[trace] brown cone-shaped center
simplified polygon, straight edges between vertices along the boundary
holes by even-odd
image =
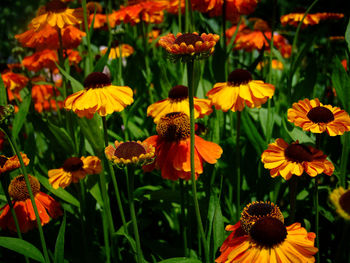
[[[307,116],[312,122],[317,123],[326,123],[330,122],[334,120],[334,116],[332,112],[327,108],[322,106],[318,106],[314,108],[313,108],[308,112]]]
[[[343,195],[342,194],[339,200],[339,203],[341,207],[346,213],[350,215],[350,190],[346,191]]]
[[[138,157],[142,154],[146,154],[146,151],[144,147],[140,144],[136,142],[127,142],[120,144],[116,149],[114,155],[119,158],[122,158],[126,160],[130,160],[134,157]]]
[[[168,96],[171,100],[180,101],[178,100],[183,100],[188,98],[188,87],[186,86],[180,85],[176,85],[169,91]]]
[[[195,43],[199,41],[202,42],[204,42],[202,38],[199,35],[191,33],[186,33],[176,38],[175,43],[176,44],[180,45],[181,43],[185,43],[187,45],[191,45],[195,46]]]
[[[249,207],[247,210],[248,213],[252,216],[264,216],[269,214],[273,211],[275,206],[270,203],[266,203],[260,202],[262,203],[255,203],[249,206]]]
[[[0,167],[3,168],[8,159],[7,157],[1,155],[0,158]]]
[[[109,77],[105,74],[100,72],[93,72],[86,77],[83,84],[85,88],[85,89],[96,88],[101,88],[106,86],[111,85],[111,81]]]
[[[189,117],[184,113],[177,112],[173,112],[168,114],[161,118],[157,125],[156,129],[159,136],[164,139],[168,141],[176,141],[183,140],[189,138],[190,134],[190,124]]]
[[[256,222],[252,227],[250,231],[250,235],[253,240],[259,245],[263,247],[270,248],[274,246],[279,244],[285,240],[287,236],[287,232],[286,228],[283,223],[279,220],[275,218],[271,217],[264,217]]]
[[[228,83],[232,86],[238,86],[242,84],[246,84],[252,80],[252,76],[250,72],[246,70],[242,69],[236,69],[229,74],[228,79]]]
[[[71,157],[66,160],[63,165],[63,169],[67,172],[74,172],[79,170],[82,169],[83,165],[84,165],[81,159],[77,157]]]
[[[309,162],[313,161],[313,157],[312,153],[309,148],[305,145],[296,143],[292,143],[294,144],[290,144],[285,150],[284,153],[287,158],[291,161],[300,163],[305,161]]]
[[[49,2],[45,5],[45,8],[48,13],[49,12],[56,12],[56,13],[64,11],[67,7],[67,4],[59,0],[53,0]]]
[[[90,14],[94,14],[94,13],[96,9],[96,13],[101,13],[102,11],[102,6],[97,2],[88,2],[87,4],[86,2],[86,7]]]
[[[15,201],[23,201],[30,198],[30,196],[26,185],[25,180],[23,175],[19,175],[12,180],[9,186],[8,191],[11,198]],[[38,180],[34,177],[30,175],[28,175],[29,182],[34,196],[40,191],[40,184]]]

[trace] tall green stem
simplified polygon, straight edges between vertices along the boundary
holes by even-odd
[[[88,56],[89,60],[88,67],[88,73],[90,73],[93,69],[93,60],[91,48],[91,38],[90,31],[88,26],[87,13],[86,0],[82,0],[83,15],[84,19],[84,23],[86,31],[87,44],[88,50]]]
[[[19,160],[21,166],[21,170],[23,174],[27,188],[33,208],[36,217],[37,227],[38,225],[39,234],[43,252],[44,254],[45,262],[48,263],[50,262],[47,248],[43,231],[37,207],[35,201],[31,186],[29,180],[27,172],[21,155],[16,144],[16,142],[14,138],[9,137],[9,136],[4,130],[0,129],[5,135],[7,137],[12,149],[14,154],[16,154]]]
[[[183,236],[183,242],[184,256],[186,257],[188,256],[187,243],[188,245],[187,238],[187,227],[185,217],[186,219],[185,203],[185,199],[184,195],[185,191],[184,187],[184,183],[182,179],[179,179],[180,189],[180,193],[181,211],[181,215],[180,230]]]
[[[237,111],[237,125],[236,130],[237,128],[236,137],[236,155],[235,153],[236,171],[237,182],[236,189],[236,207],[237,211],[236,212],[236,219],[239,220],[240,216],[240,212],[241,208],[240,206],[241,200],[240,202],[241,186],[241,170],[240,163],[241,165],[240,158],[241,160],[240,151],[240,136],[241,116],[241,112],[239,111]]]
[[[187,63],[187,73],[189,93],[189,100],[190,122],[190,152],[191,174],[192,190],[193,198],[197,220],[199,230],[204,250],[205,262],[209,263],[209,256],[207,243],[203,226],[200,213],[197,195],[196,183],[195,172],[194,153],[195,139],[195,133],[194,110],[194,71],[194,63],[195,62],[191,61]]]
[[[5,194],[6,198],[7,201],[10,208],[11,213],[13,217],[15,225],[17,232],[18,237],[23,240],[23,239],[19,225],[16,213],[15,212],[12,202],[5,185],[4,179],[6,175],[2,174],[0,178],[1,185]],[[25,255],[24,255],[26,263],[29,263],[29,260],[27,256]]]
[[[319,250],[319,251],[316,256],[317,258],[317,262],[320,262],[320,244],[319,239],[320,241],[319,232],[319,203],[318,184],[318,179],[316,176],[315,180],[314,195],[315,213],[315,223],[316,241],[316,246]],[[321,138],[322,134],[321,133],[317,133],[316,136],[316,148],[319,149],[320,149],[321,143]]]
[[[345,133],[343,136],[343,142],[341,159],[340,168],[340,180],[341,186],[346,187],[346,170],[348,162],[349,156],[349,134]]]
[[[141,263],[143,262],[143,258],[139,234],[137,223],[137,219],[135,211],[134,198],[134,171],[128,172],[128,168],[126,167],[125,169],[127,186],[128,190],[128,195],[130,212],[132,221],[134,234],[136,245],[137,262]]]
[[[296,176],[291,176],[293,177],[289,180],[289,184],[290,200],[290,223],[293,223],[295,218],[296,207],[296,203],[297,187],[297,180]]]

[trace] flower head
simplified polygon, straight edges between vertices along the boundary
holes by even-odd
[[[189,106],[188,91],[188,87],[181,85],[176,85],[169,91],[168,98],[157,102],[151,105],[147,109],[147,116],[151,116],[154,118],[154,122],[157,123],[160,119],[162,117],[169,113],[174,112],[185,112],[189,117]],[[195,118],[202,118],[206,115],[209,115],[212,111],[211,102],[207,99],[199,99],[194,96],[194,108]]]
[[[9,186],[8,191],[13,203],[14,210],[19,223],[20,231],[24,233],[37,226],[36,218],[27,187],[23,175],[19,175],[12,180]],[[55,218],[63,214],[59,203],[50,196],[40,191],[40,183],[34,176],[28,175],[30,185],[38,211],[42,226],[46,224],[50,221],[50,217]],[[13,217],[8,204],[1,208],[2,212],[0,216],[0,226],[3,230],[7,228],[13,231],[17,231],[15,225]]]
[[[308,26],[311,26],[319,24],[321,20],[335,20],[340,19],[344,17],[344,14],[338,13],[327,13],[323,13],[307,14],[304,19],[302,23],[301,28],[304,28]],[[291,14],[283,15],[280,19],[281,23],[283,26],[290,25],[296,27],[298,26],[304,16],[304,13],[289,13]]]
[[[247,206],[243,212],[241,220],[234,225],[230,225],[226,226],[226,231],[233,231],[223,243],[220,249],[221,255],[214,261],[218,263],[230,263],[239,262],[243,263],[258,262],[281,262],[285,263],[304,262],[316,262],[313,256],[318,250],[314,245],[315,234],[307,232],[299,223],[295,223],[289,226],[284,226],[283,217],[278,207],[268,202],[255,202]],[[248,229],[246,226],[246,218],[252,218]]]
[[[15,38],[20,42],[22,46],[26,47],[35,48],[36,50],[51,49],[56,50],[60,48],[59,40],[58,31],[53,27],[47,24],[41,30],[37,31],[30,25],[29,27],[30,29],[21,34],[15,35]],[[61,33],[62,35],[62,47],[65,49],[70,49],[78,47],[86,33],[73,26],[67,26],[62,29]]]
[[[111,80],[105,73],[94,72],[89,74],[84,81],[84,89],[73,94],[67,97],[64,102],[64,108],[67,110],[72,110],[80,117],[92,118],[96,111],[101,116],[105,116],[114,112],[121,112],[125,107],[133,102],[133,93],[130,87],[124,86],[116,86],[111,84]]]
[[[83,12],[82,8],[75,9],[71,9],[67,8],[67,4],[59,0],[51,0],[45,5],[38,9],[37,15],[31,22],[33,29],[36,31],[41,29],[48,24],[52,27],[55,27],[61,29],[68,25],[75,25],[80,24],[83,20]]]
[[[347,220],[350,220],[350,189],[345,190],[342,186],[338,188],[334,189],[331,193],[329,197],[332,203],[335,207],[336,208],[336,212],[342,217]]]
[[[36,72],[44,68],[48,68],[52,70],[56,68],[56,63],[58,63],[58,58],[57,53],[55,50],[45,49],[46,50],[39,51],[29,56],[25,57],[22,61],[23,66],[27,68],[28,70]]]
[[[213,54],[215,46],[219,39],[219,36],[215,34],[207,34],[203,33],[200,35],[195,32],[193,33],[184,33],[186,34],[179,33],[175,36],[171,33],[165,36],[161,37],[159,41],[158,40],[159,45],[163,47],[169,54],[171,59],[175,61],[181,59],[182,63],[196,59],[200,59],[205,58]]]
[[[164,179],[176,180],[180,178],[188,181],[191,177],[190,152],[190,124],[189,117],[184,113],[174,112],[164,115],[159,121],[156,128],[158,135],[152,136],[146,139],[145,142],[155,147],[156,161],[150,165],[144,166],[144,170],[150,171],[156,168],[161,170],[161,174]],[[221,147],[214,143],[206,141],[195,134],[195,151],[194,155],[195,165],[195,175],[197,179],[199,174],[203,173],[203,161],[213,164],[216,163],[218,158],[220,158],[222,151]]]
[[[54,98],[58,96],[59,96],[60,92],[57,88],[51,85],[45,84],[36,84],[32,86],[32,92],[31,92],[35,110],[40,113],[44,110],[47,111],[52,110],[57,111],[57,105],[59,109],[63,107],[63,101],[57,101],[57,104]],[[36,81],[38,81],[42,80],[42,78],[37,78]]]
[[[275,87],[271,84],[265,83],[259,80],[252,80],[252,76],[247,70],[241,69],[237,69],[230,73],[227,82],[220,83],[216,83],[213,88],[207,93],[207,97],[211,100],[212,104],[217,108],[215,109],[220,109],[226,112],[230,109],[234,112],[238,110],[238,111],[242,111],[246,105],[251,108],[259,107],[266,102],[268,98],[270,98],[274,95]]]
[[[301,128],[306,131],[310,131],[314,133],[322,133],[326,131],[331,136],[341,135],[345,132],[350,130],[350,118],[348,113],[338,107],[334,107],[330,105],[323,105],[317,98],[312,100],[307,99],[301,100],[297,103],[293,103],[292,109],[288,109],[288,121]]]
[[[20,162],[17,156],[18,155],[15,155],[11,157],[7,157],[3,155],[0,155],[0,175],[3,173],[9,172],[18,168],[21,166]],[[24,165],[26,166],[28,165],[30,161],[25,153],[21,153],[21,156],[23,160]]]
[[[59,187],[65,188],[65,187],[69,186],[72,182],[75,183],[84,178],[88,174],[99,174],[102,170],[101,161],[98,157],[94,156],[90,156],[86,157],[80,157],[82,158],[75,157],[71,157],[66,160],[61,168],[57,169],[53,169],[48,171],[49,181],[53,188],[57,189]]]
[[[333,164],[325,158],[327,157],[322,151],[307,145],[301,144],[297,141],[290,144],[286,143],[283,139],[279,138],[275,142],[268,145],[268,149],[263,152],[261,156],[261,160],[264,164],[264,167],[270,170],[271,177],[275,177],[281,175],[285,180],[289,180],[293,174],[300,176],[305,172],[313,178],[319,174],[324,173],[330,176],[333,174],[334,168]]]
[[[110,52],[108,56],[109,59],[116,59],[122,57],[122,58],[127,57],[128,57],[134,53],[134,48],[131,46],[127,44],[118,44],[116,45],[111,47]],[[102,48],[101,54],[103,55],[107,52],[108,48],[107,47],[103,49]]]
[[[111,161],[118,166],[122,167],[125,165],[133,164],[138,165],[144,165],[148,164],[154,160],[155,154],[155,148],[151,145],[146,144],[148,143],[137,141],[121,142],[115,141],[115,147],[110,145],[105,148],[105,152],[107,159]]]

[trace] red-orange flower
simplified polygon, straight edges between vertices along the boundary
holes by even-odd
[[[60,94],[57,88],[51,85],[45,84],[34,84],[32,87],[32,92],[31,92],[35,110],[39,112],[40,114],[43,110],[47,111],[52,110],[56,111],[58,105],[59,109],[63,107],[63,101],[56,101],[54,98],[60,95]],[[31,80],[33,81],[38,81],[42,80],[41,78],[39,79]]]
[[[160,0],[161,1],[151,0],[146,1],[129,1],[129,4],[127,6],[123,6],[118,10],[112,13],[112,15],[117,24],[124,23],[129,23],[132,25],[134,25],[141,22],[141,20],[147,23],[154,23],[158,24],[162,22],[164,17],[163,10],[168,6],[168,1]]]
[[[20,101],[22,101],[22,99],[19,93],[21,89],[22,89],[26,86],[28,82],[28,78],[21,74],[15,73],[11,71],[7,70],[1,72],[1,77],[4,84],[7,90],[8,98],[9,102],[16,99]]]
[[[13,203],[14,208],[21,232],[24,233],[37,226],[36,218],[23,175],[19,175],[12,180],[9,186],[8,191]],[[34,176],[28,175],[36,206],[37,206],[40,219],[42,225],[47,224],[50,220],[50,218],[57,218],[63,214],[59,203],[50,196],[40,191],[40,183]],[[13,217],[8,204],[3,207],[0,210],[3,210],[0,216],[0,227],[3,229],[9,229],[13,231],[17,231],[15,225]]]
[[[279,138],[275,142],[268,145],[268,149],[263,152],[261,156],[261,160],[264,164],[264,167],[270,170],[271,177],[275,177],[281,175],[285,180],[289,180],[293,174],[300,176],[305,172],[313,178],[319,174],[324,173],[330,176],[333,174],[334,168],[333,164],[327,160],[327,157],[322,151],[307,145],[301,144],[297,141],[290,144],[286,143],[283,139]]]
[[[46,50],[39,51],[35,53],[32,55],[25,57],[22,61],[22,65],[26,67],[28,70],[36,72],[44,68],[48,68],[52,70],[56,68],[56,66],[55,62],[58,63],[58,59],[57,52],[53,50],[48,49],[44,49]]]
[[[21,165],[17,156],[18,155],[15,155],[9,158],[3,155],[0,155],[0,174],[14,170],[20,167]],[[30,161],[25,153],[21,153],[21,156],[23,160],[24,165],[26,166],[28,165]],[[1,137],[4,138],[4,136]]]
[[[252,30],[244,24],[240,24],[234,43],[234,49],[239,50],[243,49],[244,50],[250,52],[254,50],[260,50],[264,47],[266,51],[270,49],[270,40],[272,36],[271,30],[265,21],[258,19],[251,19],[254,23],[254,29]],[[274,47],[278,49],[284,57],[288,58],[291,53],[291,46],[288,42],[286,38],[275,32],[273,37]],[[236,26],[233,26],[226,31],[226,35],[229,40],[233,35],[236,30]]]
[[[304,19],[302,23],[301,28],[304,28],[308,26],[311,26],[319,24],[321,20],[329,20],[327,19],[333,20],[340,19],[344,17],[344,14],[338,13],[327,13],[323,13],[307,14]],[[298,26],[304,16],[304,13],[292,13],[285,15],[280,18],[281,23],[283,26],[290,25],[296,27]]]
[[[53,27],[47,24],[42,29],[37,31],[30,25],[29,30],[21,34],[15,35],[15,38],[20,42],[22,46],[26,47],[35,48],[36,50],[51,49],[56,49],[60,48],[59,43],[58,31]],[[62,36],[62,47],[65,49],[69,49],[78,47],[86,33],[73,26],[67,26],[62,28],[61,32]]]
[[[154,146],[156,150],[156,159],[154,163],[144,167],[144,171],[150,171],[155,168],[161,170],[161,174],[164,179],[176,180],[179,179],[189,180],[191,177],[190,152],[190,125],[189,118],[185,113],[171,113],[161,118],[157,125],[157,131],[158,135],[151,136],[144,141],[148,144]],[[221,157],[222,152],[222,148],[218,145],[214,143],[206,141],[195,134],[195,151],[194,155],[195,167],[195,177],[198,178],[198,175],[203,173],[203,162],[207,162],[213,164],[217,162],[217,159]]]
[[[179,4],[180,6],[182,15],[183,14],[185,13],[185,4],[186,0],[169,0],[168,7],[167,5],[166,11],[169,13],[174,14],[178,14],[179,8]]]
[[[307,99],[301,100],[297,103],[293,103],[292,109],[288,109],[288,121],[293,122],[297,126],[301,127],[304,131],[310,131],[314,133],[322,133],[326,131],[331,136],[341,135],[345,132],[350,130],[350,117],[348,113],[338,107],[334,107],[330,105],[323,105],[317,98],[312,100]]]
[[[33,29],[36,31],[41,29],[48,24],[50,26],[62,29],[64,27],[68,25],[75,25],[80,24],[83,20],[83,12],[82,8],[75,9],[71,9],[67,8],[67,4],[59,0],[51,0],[44,6],[40,7],[35,18],[31,22]]]

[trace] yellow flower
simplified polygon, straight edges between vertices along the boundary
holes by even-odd
[[[114,46],[116,47],[111,47],[110,52],[108,58],[110,59],[114,59],[122,57],[128,57],[134,53],[134,48],[131,46],[127,44],[123,44],[119,45]],[[102,56],[103,55],[107,52],[108,48],[104,48],[101,52]]]
[[[132,89],[126,86],[115,86],[111,84],[111,80],[105,73],[93,72],[87,76],[84,82],[84,89],[68,96],[64,102],[64,108],[67,110],[72,110],[80,117],[92,118],[96,111],[101,116],[105,116],[114,112],[121,112],[125,107],[133,102],[133,94]]]
[[[333,190],[329,197],[336,209],[336,212],[342,217],[347,220],[350,220],[350,189],[345,190],[342,186]]]
[[[268,98],[272,98],[274,94],[275,88],[272,84],[265,83],[259,80],[252,80],[252,76],[247,70],[241,69],[237,69],[230,73],[227,82],[220,83],[216,83],[213,88],[206,94],[216,109],[220,109],[226,112],[230,109],[234,112],[237,111],[242,111],[246,105],[251,108],[259,107],[266,102]]]
[[[330,105],[324,105],[317,99],[311,100],[307,99],[301,100],[297,103],[293,103],[292,109],[288,109],[288,121],[301,128],[306,131],[310,131],[313,133],[322,133],[326,131],[331,136],[341,135],[345,132],[350,130],[350,118],[348,113],[338,107],[334,107]]]
[[[147,108],[147,116],[151,116],[154,118],[154,122],[158,124],[159,119],[169,113],[176,112],[181,112],[186,113],[189,117],[189,106],[188,91],[188,87],[181,85],[176,85],[169,91],[168,98],[154,103]],[[210,100],[206,99],[199,99],[194,96],[194,112],[195,118],[202,118],[206,115],[209,115],[212,111]]]

